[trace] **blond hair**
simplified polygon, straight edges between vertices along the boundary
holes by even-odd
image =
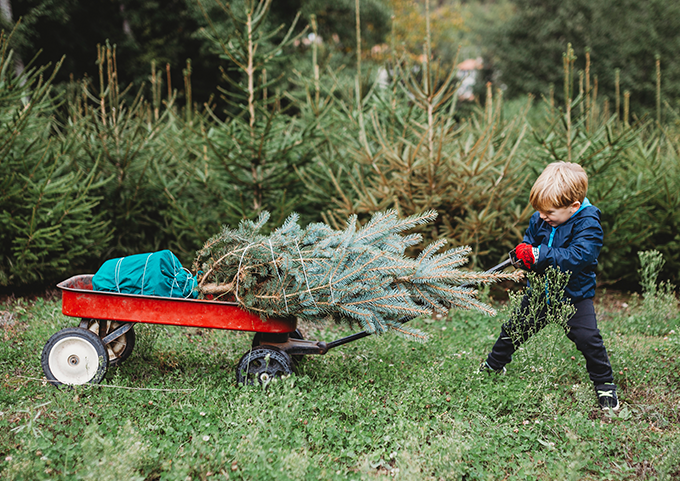
[[[543,212],[556,208],[568,207],[577,201],[583,204],[588,188],[588,176],[582,167],[576,163],[560,162],[555,162],[548,165],[543,171],[533,185],[530,195],[530,202],[534,209]]]

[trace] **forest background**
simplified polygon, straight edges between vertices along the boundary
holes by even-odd
[[[422,232],[426,240],[445,238],[453,245],[471,245],[473,266],[491,266],[518,242],[532,212],[527,199],[532,181],[547,163],[557,160],[580,162],[591,176],[589,199],[602,210],[606,238],[598,274],[601,284],[636,288],[637,251],[657,248],[667,261],[662,276],[677,282],[679,269],[680,185],[680,61],[672,55],[680,45],[680,4],[658,0],[585,2],[580,0],[516,1],[293,0],[268,2],[197,0],[148,1],[1,0],[5,31],[0,60],[0,287],[10,291],[48,286],[75,273],[94,272],[104,259],[169,248],[188,266],[199,247],[225,223],[233,226],[268,209],[276,226],[294,211],[306,222],[323,221],[340,228],[351,213],[366,219],[373,212],[392,208],[405,216],[434,208],[440,217]],[[459,99],[457,67],[465,59],[481,60],[472,100]]]

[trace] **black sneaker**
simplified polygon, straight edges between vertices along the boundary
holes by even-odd
[[[620,406],[616,393],[616,386],[613,384],[602,384],[595,387],[600,407],[604,410],[608,410],[617,411]]]
[[[507,368],[503,367],[500,369],[494,369],[486,362],[488,361],[485,361],[480,365],[479,372],[493,373],[502,375],[506,374],[506,369]]]

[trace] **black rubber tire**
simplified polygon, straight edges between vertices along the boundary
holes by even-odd
[[[94,384],[98,383],[104,378],[108,365],[108,352],[98,335],[89,330],[78,327],[74,327],[61,330],[50,337],[43,349],[41,357],[41,364],[47,380],[55,386],[67,385]]]
[[[135,337],[134,326],[124,334],[107,345],[106,346],[109,358],[109,366],[117,366],[130,357],[133,351],[135,344]],[[82,321],[88,321],[87,329],[99,336],[100,334],[99,323],[106,323],[103,335],[104,337],[125,323],[107,320],[87,319],[82,319]]]
[[[244,354],[238,363],[236,369],[236,378],[238,384],[247,385],[252,385],[256,383],[266,386],[272,379],[293,373],[292,362],[291,357],[284,351],[274,346],[266,345],[254,347]]]

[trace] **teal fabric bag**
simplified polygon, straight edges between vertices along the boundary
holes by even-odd
[[[93,290],[100,291],[167,297],[197,298],[198,294],[196,277],[191,275],[190,271],[184,268],[176,256],[168,250],[142,254],[107,260],[92,278]]]

